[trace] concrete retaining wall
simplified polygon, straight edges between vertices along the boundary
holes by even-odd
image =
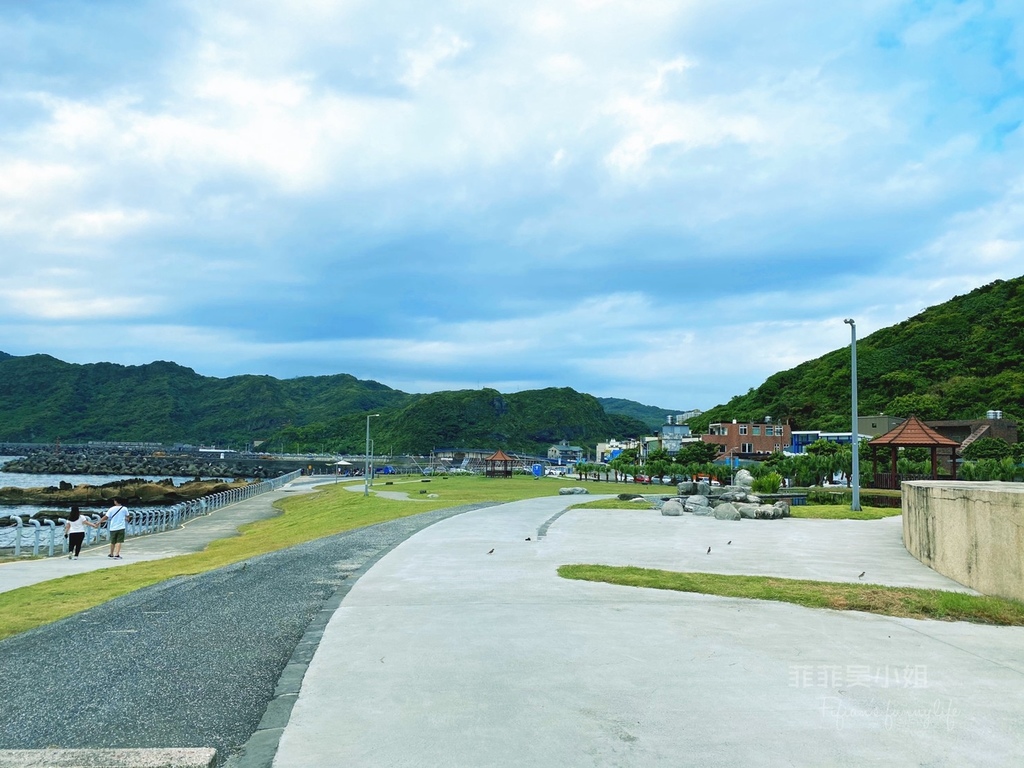
[[[1024,601],[1024,483],[945,481],[911,481],[903,483],[903,541],[909,552],[934,570],[984,594]]]

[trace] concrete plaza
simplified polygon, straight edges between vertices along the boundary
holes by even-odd
[[[779,603],[711,597],[564,580],[555,573],[562,563],[593,563],[955,589],[964,588],[926,568],[903,550],[899,517],[877,521],[771,520],[722,521],[695,517],[662,517],[657,511],[581,510],[558,515],[573,499],[551,497],[501,505],[443,520],[411,537],[360,577],[327,625],[279,743],[274,767],[345,766],[715,766],[1016,765],[1024,761],[1024,630],[810,609]]]

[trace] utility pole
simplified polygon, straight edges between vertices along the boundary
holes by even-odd
[[[855,319],[844,319],[844,323],[849,324],[851,328],[851,385],[852,419],[851,447],[852,453],[852,497],[851,510],[860,512],[859,463],[859,441],[857,380],[856,329]]]

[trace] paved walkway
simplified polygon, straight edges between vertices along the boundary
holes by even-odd
[[[285,496],[308,492],[330,481],[314,477],[300,477],[281,488],[217,510],[208,515],[192,519],[179,528],[160,533],[128,538],[122,547],[122,560],[108,558],[109,545],[105,543],[84,549],[78,560],[68,560],[66,553],[58,556],[10,562],[0,564],[0,592],[84,572],[201,551],[212,541],[236,535],[239,527],[248,523],[278,515],[279,511],[272,506],[275,501]]]
[[[914,560],[901,546],[900,517],[876,521],[781,520],[728,522],[690,516],[672,519],[651,511],[571,511],[554,520],[542,539],[537,532],[568,504],[565,498],[543,498],[488,508],[444,520],[418,533],[386,555],[355,584],[326,627],[278,746],[274,768],[317,766],[653,766],[868,766],[1004,766],[1024,763],[1024,630],[808,609],[777,603],[674,593],[564,580],[555,573],[561,563],[599,563],[835,580],[886,584],[965,589]]]
[[[1024,764],[1024,629],[890,618],[858,613],[813,610],[777,603],[643,590],[560,579],[555,569],[566,563],[597,563],[968,590],[930,570],[903,550],[899,517],[875,521],[784,520],[731,522],[639,510],[563,510],[579,499],[551,497],[489,507],[441,520],[405,540],[358,577],[316,636],[289,716],[260,730],[264,749],[242,750],[228,765],[247,768],[272,764],[277,768],[316,766],[652,766],[777,766],[1001,766]],[[271,515],[274,496],[310,489],[313,479],[217,512],[174,534],[132,539],[125,544],[126,561],[110,561],[103,551],[75,562],[60,558],[0,566],[0,586],[64,576],[74,567],[105,567],[197,549],[251,520]]]

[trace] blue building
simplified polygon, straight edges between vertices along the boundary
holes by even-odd
[[[788,451],[792,454],[804,454],[807,446],[819,440],[824,440],[844,445],[850,445],[852,432],[826,432],[815,430],[793,431],[791,435],[791,442]],[[861,434],[860,440],[869,440],[874,436]]]

